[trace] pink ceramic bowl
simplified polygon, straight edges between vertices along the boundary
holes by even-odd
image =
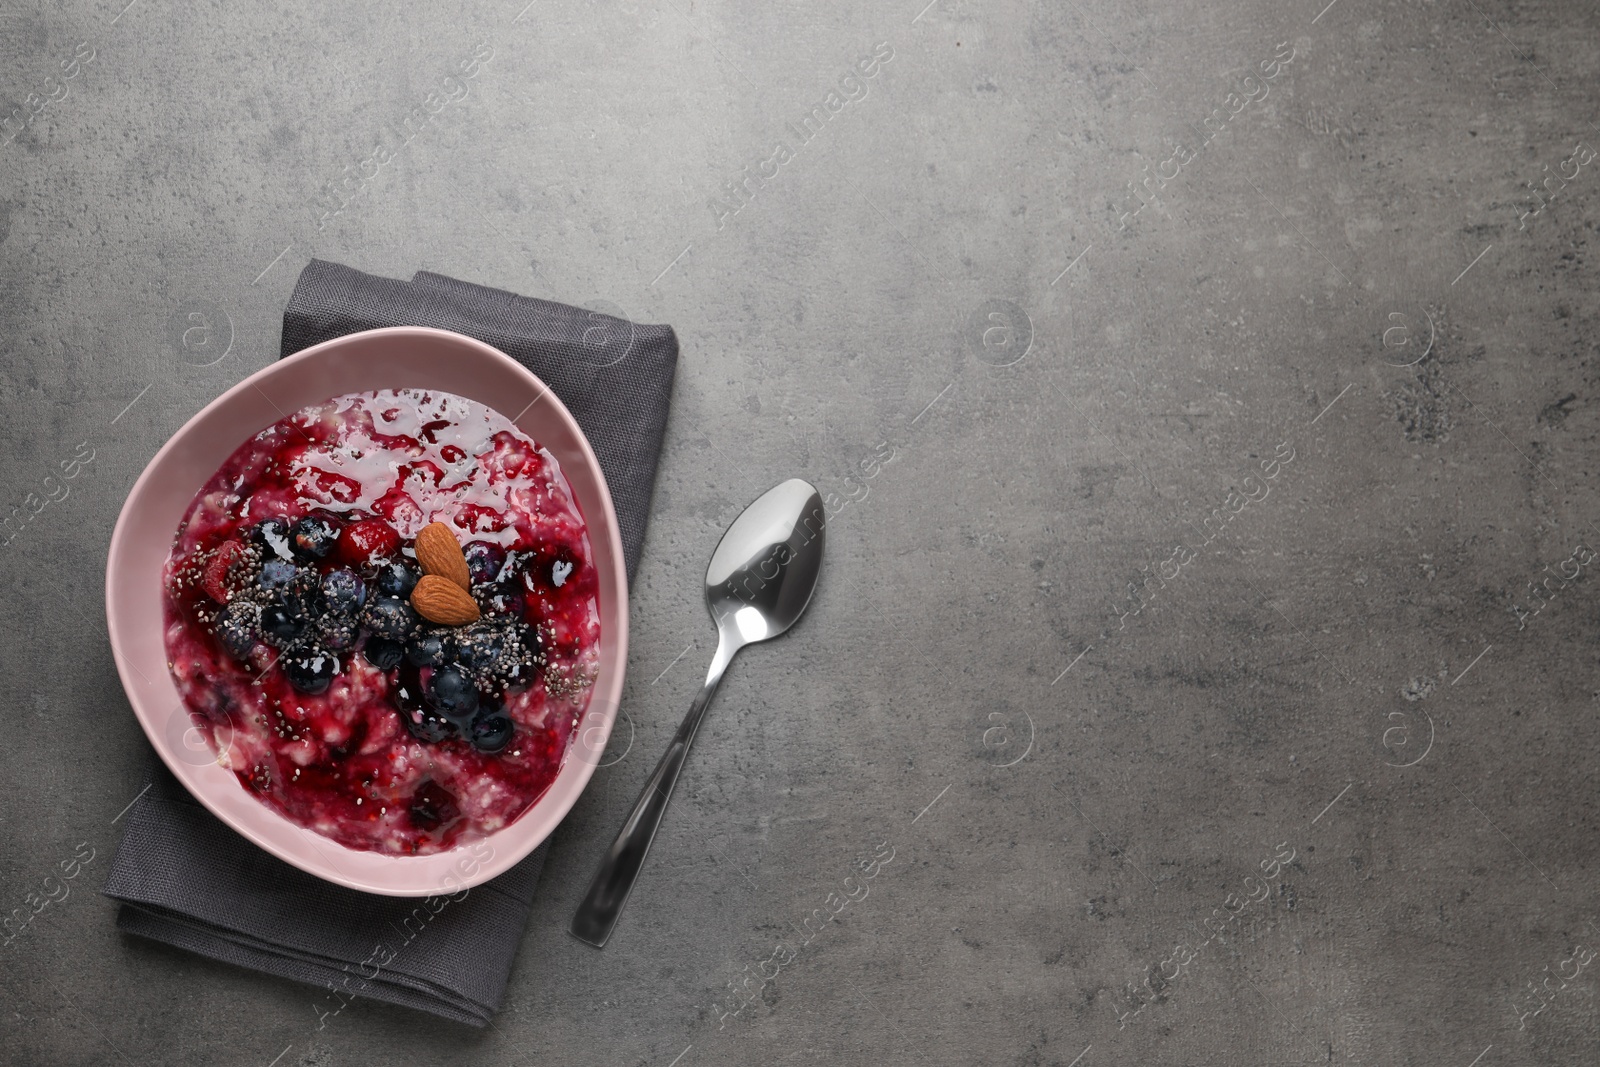
[[[110,542],[105,603],[111,644],[123,685],[141,725],[162,759],[193,796],[228,825],[273,855],[318,877],[353,889],[392,896],[425,896],[458,891],[499,875],[542,843],[571,809],[592,775],[612,728],[622,688],[627,647],[626,577],[618,524],[604,476],[584,435],[564,405],[539,379],[499,350],[466,336],[430,328],[402,327],[368,331],[330,340],[288,357],[246,378],[190,419],[153,458],[128,495]],[[557,458],[585,516],[599,585],[602,634],[599,671],[590,705],[562,768],[546,794],[516,822],[480,841],[426,857],[397,857],[351,850],[283,818],[250,795],[232,773],[218,766],[202,734],[193,726],[168,671],[163,640],[161,574],[178,524],[196,492],[234,450],[249,437],[299,408],[345,393],[406,387],[443,389],[487,405],[507,416]]]

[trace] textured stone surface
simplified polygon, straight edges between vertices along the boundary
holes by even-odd
[[[1597,1059],[1596,726],[1595,525],[1595,166],[1575,144],[1597,145],[1600,15],[1580,2],[1323,2],[791,5],[661,2],[267,5],[73,2],[0,11],[0,102],[57,96],[0,149],[0,435],[15,539],[0,550],[6,743],[0,750],[0,909],[23,908],[74,852],[95,858],[0,951],[0,1060],[216,1064],[930,1062],[972,1064],[1547,1064]],[[197,408],[274,356],[282,302],[310,255],[399,276],[420,268],[676,326],[684,347],[654,516],[633,602],[627,725],[555,843],[503,1015],[484,1034],[360,1001],[318,1027],[319,993],[118,936],[98,888],[147,757],[103,635],[101,563],[120,502],[149,457]],[[793,474],[837,495],[824,583],[807,619],[784,641],[748,651],[732,669],[616,938],[599,953],[563,933],[593,866],[691,698],[713,647],[699,582],[717,535],[751,497]],[[1145,166],[1165,183],[1135,217]],[[881,845],[875,879],[845,882]]]

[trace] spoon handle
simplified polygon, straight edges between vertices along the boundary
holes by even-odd
[[[719,685],[728,660],[720,649],[706,682],[644,788],[622,828],[602,862],[570,925],[570,932],[579,939],[599,948],[604,946],[616,924],[644,862],[702,719]]]

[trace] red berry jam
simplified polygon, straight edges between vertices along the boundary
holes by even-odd
[[[453,394],[404,390],[344,395],[296,412],[243,443],[196,495],[177,531],[164,575],[165,645],[178,692],[224,766],[259,800],[289,819],[352,849],[411,856],[441,851],[501,829],[527,811],[555,780],[593,689],[600,638],[598,585],[583,516],[556,459],[495,411]],[[420,574],[413,547],[417,532],[435,520],[449,526],[462,545],[480,618],[463,626],[440,626],[416,614],[408,597]]]

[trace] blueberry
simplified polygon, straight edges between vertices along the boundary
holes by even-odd
[[[525,610],[525,599],[519,591],[505,586],[497,586],[490,593],[485,602],[488,613],[520,618]]]
[[[498,660],[505,646],[504,634],[493,630],[484,630],[475,632],[468,632],[459,642],[458,659],[469,670],[477,670],[489,668]]]
[[[510,663],[499,668],[499,674],[507,690],[514,692],[527,689],[537,677],[545,659],[545,651],[540,630],[537,626],[525,625],[516,629],[520,651]]]
[[[443,665],[449,656],[453,642],[449,640],[448,634],[440,631],[424,632],[413,638],[406,648],[407,659],[413,664],[419,667],[437,667]]]
[[[546,596],[554,595],[573,582],[579,569],[578,559],[564,546],[547,546],[530,559],[523,571],[522,578],[525,588],[531,593],[540,593]]]
[[[463,552],[473,585],[489,583],[496,579],[506,559],[506,554],[503,548],[490,542],[480,541],[472,541],[464,547]]]
[[[278,597],[261,609],[260,628],[266,640],[280,648],[288,646],[298,639],[307,629],[309,621],[302,610],[302,606],[294,599],[289,597]]]
[[[509,744],[514,734],[515,727],[511,719],[501,711],[495,711],[488,714],[481,713],[473,719],[468,731],[468,737],[474,747],[480,751],[491,754],[503,751]]]
[[[442,713],[457,719],[467,719],[478,709],[479,697],[476,687],[464,672],[457,667],[447,666],[434,671],[428,686],[428,695],[431,704]]]
[[[345,569],[335,569],[323,575],[321,581],[321,608],[330,614],[343,617],[354,616],[364,603],[366,595],[365,585],[353,570]]]
[[[514,662],[502,670],[501,679],[508,692],[518,692],[523,691],[530,687],[538,675],[538,667],[532,660],[525,659]]]
[[[251,531],[251,538],[281,560],[293,560],[290,537],[290,527],[287,521],[281,518],[269,518],[257,524]]]
[[[403,717],[413,718],[413,713],[427,709],[423,697],[423,688],[418,668],[403,661],[403,652],[392,690],[393,701]]]
[[[359,634],[356,624],[348,618],[326,617],[318,627],[318,636],[322,646],[335,651],[342,651],[353,646]]]
[[[372,637],[366,641],[363,651],[369,663],[381,670],[389,670],[399,666],[404,657],[405,651],[404,647],[400,642],[380,637]]]
[[[300,572],[293,562],[274,558],[263,563],[258,578],[258,585],[264,590],[270,591],[282,588],[292,583]]]
[[[216,632],[221,642],[231,655],[240,660],[246,660],[258,639],[258,608],[246,601],[233,601],[220,613],[216,625]]]
[[[402,717],[409,733],[418,740],[428,743],[439,743],[456,735],[456,728],[449,719],[430,709],[422,709]]]
[[[403,598],[409,597],[419,577],[416,571],[399,562],[389,562],[380,565],[373,583],[380,594],[388,597]]]
[[[294,554],[303,560],[312,561],[319,560],[327,556],[337,544],[340,525],[329,516],[318,514],[309,514],[294,522],[290,538]]]
[[[409,812],[413,825],[424,831],[431,831],[448,826],[461,818],[462,813],[453,795],[431,779],[418,788],[409,807]]]
[[[368,605],[364,620],[365,626],[372,635],[403,642],[417,624],[417,616],[408,603],[394,597],[378,597]]]
[[[392,691],[392,699],[408,732],[417,739],[429,743],[438,743],[456,735],[456,728],[450,720],[426,704],[423,698],[423,687],[418,668],[402,661]]]
[[[338,668],[337,657],[331,652],[321,649],[288,651],[280,661],[286,678],[296,690],[309,695],[317,695],[327,691]]]

